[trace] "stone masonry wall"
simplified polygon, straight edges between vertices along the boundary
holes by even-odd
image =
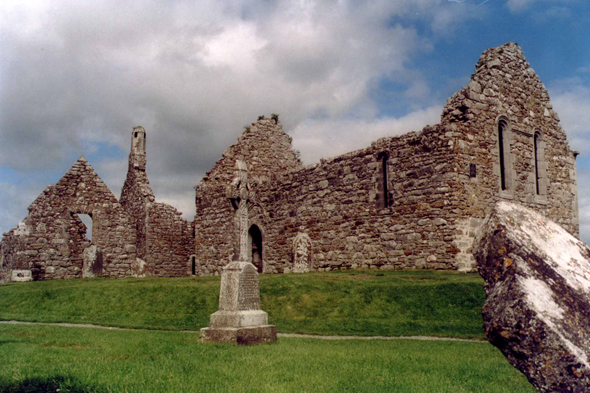
[[[258,121],[240,136],[238,143],[229,147],[211,171],[209,171],[196,188],[195,243],[195,252],[197,264],[197,274],[216,274],[233,256],[232,236],[234,236],[234,212],[230,202],[226,197],[226,188],[232,181],[235,175],[236,160],[241,159],[248,163],[250,184],[255,188],[259,184],[276,181],[277,174],[300,168],[302,164],[291,149],[291,138],[283,132],[281,126],[275,120],[266,118]],[[259,203],[255,203],[250,210],[252,222],[258,224],[263,232],[266,219],[265,211]]]
[[[149,275],[163,277],[173,277],[186,276],[191,274],[190,256],[194,253],[194,231],[193,223],[182,218],[180,213],[174,207],[161,203],[154,203],[149,206],[147,232],[147,263]]]
[[[453,192],[458,187],[455,173],[448,159],[449,144],[444,131],[438,127],[429,127],[418,133],[410,133],[400,137],[379,139],[369,147],[304,168],[280,172],[276,170],[276,179],[257,183],[254,187],[257,202],[250,208],[250,223],[258,226],[263,234],[263,256],[264,272],[271,273],[290,272],[293,263],[292,242],[300,231],[307,231],[313,243],[314,269],[319,270],[358,268],[372,268],[391,269],[413,267],[452,269],[454,265],[454,256],[458,249],[451,244],[454,237],[454,222],[457,216]],[[200,274],[216,274],[227,262],[231,247],[231,230],[233,211],[224,197],[225,190],[220,187],[215,194],[207,195],[208,200],[218,200],[224,202],[220,209],[203,207],[203,197],[195,220],[208,224],[209,247],[203,247],[195,254],[202,261]],[[389,201],[389,206],[384,208],[379,196],[382,191],[382,155],[387,154],[388,195],[380,197]],[[197,224],[197,238],[202,237]],[[227,175],[227,185],[232,179]]]
[[[361,268],[377,268],[386,270],[408,268],[453,269],[455,253],[459,250],[451,244],[454,233],[454,223],[457,216],[454,192],[457,186],[456,174],[448,161],[448,141],[440,127],[428,127],[419,133],[414,132],[398,137],[380,139],[366,149],[355,151],[285,175],[277,185],[259,196],[262,204],[269,207],[269,215],[273,218],[266,228],[265,272],[289,272],[292,268],[292,242],[299,232],[307,231],[313,243],[313,269],[318,270]],[[389,206],[384,207],[377,197],[382,189],[382,159],[385,154],[387,158],[387,198]]]
[[[5,264],[8,269],[18,268],[32,270],[34,279],[72,278],[81,277],[83,250],[91,244],[85,237],[86,229],[77,214],[89,214],[93,220],[93,231],[92,244],[96,245],[103,253],[104,266],[102,275],[110,277],[122,277],[129,274],[130,268],[135,259],[135,233],[131,226],[130,219],[116,199],[83,156],[77,161],[56,185],[50,186],[29,206],[29,214],[19,226],[3,236],[2,251]]]
[[[217,274],[231,257],[232,218],[234,213],[224,196],[224,187],[231,183],[235,158],[244,159],[252,173],[255,198],[250,210],[250,224],[258,226],[262,232],[264,273],[290,272],[293,262],[292,242],[298,233],[307,232],[313,243],[313,269],[320,270],[359,268],[422,268],[472,270],[474,265],[471,249],[476,230],[497,199],[509,199],[533,207],[577,235],[578,227],[574,152],[570,150],[546,91],[517,45],[510,43],[484,52],[469,85],[450,98],[445,106],[440,124],[398,137],[380,139],[367,148],[336,157],[305,168],[274,165],[274,173],[262,179],[256,176],[256,170],[270,153],[277,153],[267,142],[268,135],[247,132],[232,146],[197,188],[196,254],[200,264],[199,274]],[[503,127],[506,188],[500,186],[499,125]],[[279,152],[279,156],[291,151],[286,145]],[[276,130],[272,137],[277,138],[283,130]],[[259,152],[252,146],[265,146]]]
[[[517,45],[511,43],[484,51],[469,84],[446,102],[440,124],[400,136],[379,139],[369,146],[304,168],[291,147],[291,138],[284,133],[277,119],[262,118],[245,131],[196,187],[196,221],[190,224],[171,206],[156,202],[146,174],[146,132],[141,126],[133,129],[128,173],[119,203],[84,157],[80,158],[56,185],[50,186],[29,206],[29,215],[14,229],[4,234],[0,246],[0,281],[6,280],[12,269],[32,270],[34,279],[68,278],[81,277],[84,251],[96,245],[103,262],[102,276],[183,276],[192,274],[191,256],[195,254],[197,275],[218,274],[233,257],[236,234],[235,212],[225,193],[234,178],[236,159],[247,163],[250,188],[248,211],[256,258],[262,257],[264,273],[281,273],[293,270],[293,242],[299,233],[307,233],[312,241],[312,269],[321,271],[356,268],[400,269],[415,268],[473,270],[474,264],[471,249],[476,231],[496,201],[504,199],[523,204],[540,212],[577,236],[579,231],[575,158],[546,90]],[[93,241],[88,240],[79,214],[89,214],[93,220]]]
[[[574,235],[579,235],[575,154],[569,147],[558,117],[551,104],[545,87],[528,63],[518,45],[510,43],[486,50],[480,58],[469,84],[448,100],[443,112],[442,123],[449,131],[448,135],[453,144],[454,163],[463,187],[458,196],[463,207],[461,211],[462,220],[457,235],[456,242],[461,250],[459,257],[463,269],[473,268],[475,262],[471,254],[471,247],[475,231],[495,203],[502,199],[518,202],[539,212],[561,225]],[[505,173],[507,185],[506,190],[501,190],[498,130],[500,121],[505,123],[504,144],[506,166]],[[534,139],[535,133],[539,133],[537,159],[535,163]],[[539,174],[539,189],[537,190],[536,169]],[[475,176],[471,176],[470,168],[475,165]]]

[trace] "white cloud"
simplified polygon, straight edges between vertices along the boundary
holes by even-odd
[[[360,119],[338,120],[307,120],[298,125],[292,133],[294,149],[301,151],[302,159],[306,164],[318,162],[320,158],[327,158],[370,146],[369,145],[374,141],[382,137],[400,135],[412,131],[420,131],[426,124],[439,124],[442,107],[437,106],[413,112],[401,118]]]
[[[590,244],[590,169],[590,124],[590,90],[590,86],[585,85],[583,80],[578,77],[556,80],[551,83],[548,89],[551,94],[551,101],[560,118],[561,124],[566,133],[571,148],[580,152],[577,161],[578,170],[577,175],[579,213],[580,219],[580,237],[585,243]]]
[[[560,118],[561,123],[568,136],[568,140],[572,149],[579,151],[586,155],[590,154],[590,110],[590,86],[586,86],[580,78],[572,78],[568,80],[559,80],[552,82],[549,89],[552,97],[551,101]]]

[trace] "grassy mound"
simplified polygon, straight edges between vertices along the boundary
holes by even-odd
[[[262,309],[268,312],[270,323],[275,324],[279,332],[339,335],[425,335],[484,339],[480,312],[485,296],[482,279],[475,274],[462,274],[451,272],[419,271],[384,272],[372,271],[346,271],[340,272],[279,275],[260,275]],[[66,280],[25,283],[13,283],[0,286],[0,320],[85,323],[123,327],[176,330],[195,330],[208,325],[210,313],[217,311],[220,277],[200,277],[194,278],[103,279]]]

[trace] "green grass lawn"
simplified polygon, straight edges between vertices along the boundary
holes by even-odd
[[[428,271],[347,271],[341,272],[277,275],[260,275],[262,309],[268,312],[270,323],[275,324],[279,332],[340,335],[425,335],[483,339],[481,309],[485,296],[482,279],[476,274]],[[58,280],[44,282],[14,283],[0,286],[0,320],[87,323],[125,327],[177,330],[197,330],[208,325],[209,317],[218,307],[220,277],[196,278],[112,279]]]
[[[504,392],[508,393],[535,392],[524,376],[510,366],[498,350],[486,343],[397,340],[392,341],[372,340],[331,341],[312,339],[281,338],[274,344],[244,347],[200,343],[196,333],[150,331],[119,331],[49,326],[0,325],[0,392],[16,392],[231,392],[447,392]]]

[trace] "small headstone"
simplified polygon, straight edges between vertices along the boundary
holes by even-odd
[[[12,270],[11,275],[11,281],[16,282],[24,282],[33,281],[32,271],[30,270]]]
[[[102,275],[103,264],[102,253],[94,244],[84,249],[83,256],[83,262],[82,277],[85,278],[97,277]]]
[[[474,252],[478,265],[478,271],[485,280],[486,300],[482,311],[485,332],[490,342],[501,350],[511,364],[525,374],[531,383],[541,392],[589,392],[590,386],[590,249],[560,226],[537,213],[521,206],[501,201],[495,207],[478,234]]]
[[[313,267],[312,262],[312,242],[309,236],[305,233],[299,233],[295,238],[293,244],[293,253],[294,257],[293,272],[296,273],[305,273],[311,271]]]

